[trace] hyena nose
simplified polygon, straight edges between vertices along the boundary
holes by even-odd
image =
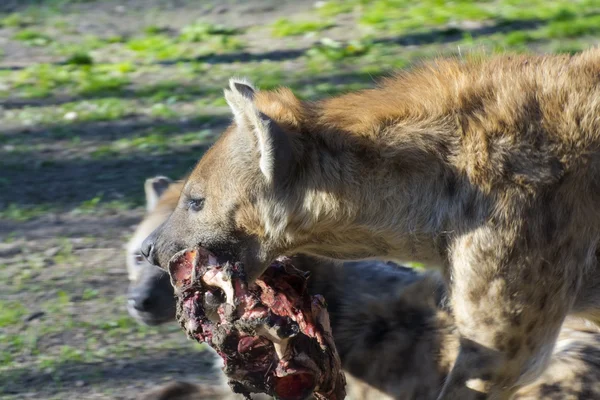
[[[159,266],[157,258],[155,249],[155,245],[153,235],[151,235],[144,240],[141,246],[140,250],[142,254],[147,260],[150,263],[156,266]]]
[[[127,302],[135,309],[141,312],[147,312],[152,309],[154,305],[154,301],[152,297],[138,294],[138,295],[130,297]]]

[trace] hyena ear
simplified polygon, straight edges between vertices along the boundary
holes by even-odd
[[[287,177],[292,161],[292,154],[290,140],[285,132],[270,118],[257,109],[254,102],[257,91],[252,84],[243,79],[232,78],[229,82],[230,89],[224,89],[225,98],[233,113],[235,122],[240,131],[251,131],[254,135],[253,142],[257,143],[260,159],[259,163],[260,169],[268,182],[272,183],[283,177]]]
[[[150,178],[146,180],[144,186],[146,201],[146,207],[148,212],[154,210],[159,199],[169,186],[172,182],[172,180],[164,176],[155,176],[157,177]]]

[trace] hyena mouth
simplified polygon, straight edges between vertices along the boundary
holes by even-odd
[[[313,394],[316,398],[323,399],[342,400],[345,396],[345,379],[338,354],[334,344],[325,303],[322,295],[310,296],[307,291],[307,274],[295,268],[287,258],[279,258],[252,285],[247,283],[243,265],[238,262],[219,263],[216,256],[201,247],[178,252],[170,261],[168,269],[177,298],[177,319],[190,338],[207,343],[217,351],[224,361],[224,371],[234,392],[240,393],[250,399],[250,393],[264,393],[283,400],[302,400]],[[216,299],[223,299],[217,308],[218,319],[209,318],[203,306]]]

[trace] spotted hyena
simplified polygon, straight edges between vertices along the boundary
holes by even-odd
[[[348,380],[348,397],[355,400],[402,399],[435,400],[458,352],[459,338],[443,281],[438,273],[419,273],[395,264],[376,261],[348,262],[341,267],[335,263],[309,257],[297,256],[294,261],[296,265],[311,272],[310,292],[323,294],[327,298],[333,331]],[[572,318],[562,329],[548,369],[539,380],[517,392],[516,400],[584,399],[600,398],[600,333],[592,327]],[[163,296],[163,282],[168,279],[167,273],[151,265],[139,265],[138,258],[141,239],[166,220],[169,214],[175,209],[182,184],[158,176],[145,182],[148,212],[127,246],[131,281],[129,299],[138,306],[136,318],[141,322],[148,321],[153,324],[168,323],[175,320],[173,289],[169,286],[170,296]],[[210,385],[201,385],[185,382],[174,382],[142,395],[143,400],[240,399],[225,384],[225,380]]]
[[[201,245],[223,258],[244,261],[249,278],[257,278],[276,255],[302,253],[345,260],[374,258],[417,261],[443,270],[460,336],[460,351],[439,399],[505,399],[544,373],[565,316],[576,314],[599,320],[600,276],[596,255],[600,233],[600,50],[594,49],[575,55],[539,56],[499,56],[489,59],[439,60],[383,81],[379,87],[311,103],[299,100],[286,88],[261,92],[244,80],[232,79],[225,95],[235,121],[205,154],[184,185],[177,209],[144,243],[142,251],[153,264],[165,266],[172,255],[182,248]]]

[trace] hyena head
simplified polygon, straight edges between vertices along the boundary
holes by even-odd
[[[163,270],[149,263],[141,253],[141,246],[144,239],[153,231],[166,220],[176,206],[182,186],[182,182],[174,182],[163,176],[158,176],[146,180],[144,187],[145,191],[147,211],[146,216],[136,229],[132,237],[126,245],[127,268],[129,281],[129,286],[127,296],[128,301],[127,306],[129,314],[141,323],[148,325],[157,325],[173,321],[175,317],[175,302],[174,293],[168,274]]]
[[[261,274],[277,255],[302,253],[342,259],[363,258],[380,254],[367,253],[373,249],[372,237],[360,230],[361,225],[347,210],[353,199],[339,193],[348,190],[346,185],[342,185],[340,177],[356,166],[345,162],[342,149],[346,144],[337,139],[338,150],[314,142],[316,117],[312,117],[315,108],[298,100],[289,90],[284,88],[273,91],[259,91],[246,81],[231,79],[230,88],[225,90],[225,98],[233,113],[234,121],[202,158],[185,183],[177,207],[168,220],[148,237],[142,247],[142,252],[151,262],[164,268],[175,253],[185,248],[200,246],[212,252],[223,261],[239,260],[244,263],[250,281]]]
[[[142,252],[149,261],[164,268],[172,256],[180,250],[198,245],[214,253],[218,258],[240,260],[245,263],[251,279],[259,275],[272,259],[284,251],[281,228],[285,226],[290,213],[285,201],[290,198],[288,191],[293,161],[290,136],[297,133],[297,125],[291,112],[286,116],[282,109],[300,107],[300,102],[290,93],[281,91],[269,110],[259,110],[257,103],[267,104],[270,99],[269,92],[258,92],[247,81],[231,79],[230,88],[225,90],[225,98],[233,113],[234,121],[209,150],[203,156],[185,183],[177,207],[167,220],[146,239],[142,247]],[[279,120],[275,121],[269,114],[270,110],[278,113]]]

